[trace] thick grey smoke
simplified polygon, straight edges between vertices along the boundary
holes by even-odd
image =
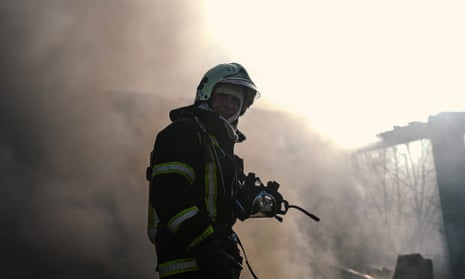
[[[242,127],[250,132],[249,137],[250,142],[260,142],[258,151],[253,143],[240,150],[246,158],[246,167],[250,170],[259,169],[263,180],[273,179],[281,182],[281,190],[290,203],[299,205],[322,218],[319,224],[294,209],[290,209],[282,224],[263,220],[249,220],[238,226],[242,234],[258,241],[260,246],[252,248],[257,258],[262,259],[256,268],[267,278],[341,278],[337,268],[343,248],[338,246],[353,243],[357,236],[351,237],[352,222],[357,223],[357,204],[361,203],[359,194],[351,189],[351,180],[349,154],[338,149],[335,145],[316,134],[304,119],[274,112],[261,112],[249,117],[249,122],[244,121]],[[346,235],[348,239],[335,239],[339,235]],[[272,125],[256,125],[269,121]],[[340,240],[340,244],[334,243]]]
[[[163,100],[158,101],[147,95],[129,93],[158,91],[158,94],[173,95],[182,93],[183,83],[192,67],[181,67],[182,63],[190,64],[186,44],[197,50],[195,38],[187,27],[196,15],[187,2],[175,4],[169,1],[2,1],[0,5],[0,37],[1,45],[0,106],[0,161],[1,167],[0,186],[1,278],[154,278],[154,255],[145,235],[145,217],[147,197],[144,171],[155,128],[168,120]]]
[[[144,172],[155,133],[168,123],[168,110],[176,106],[188,104],[192,98],[196,83],[205,69],[216,63],[222,53],[205,52],[201,33],[195,24],[200,16],[195,10],[195,1],[92,0],[74,1],[69,0],[19,1],[5,0],[0,5],[1,74],[0,79],[0,198],[1,278],[155,278],[155,254],[145,234],[147,187]],[[339,264],[355,265],[373,259],[373,255],[385,255],[384,251],[377,251],[377,238],[383,234],[364,223],[364,210],[361,192],[352,186],[349,156],[312,132],[303,120],[280,113],[252,109],[241,120],[240,126],[249,139],[237,149],[246,160],[246,170],[255,172],[264,180],[280,181],[282,191],[289,200],[319,215],[323,219],[320,225],[291,210],[282,224],[268,220],[249,220],[237,226],[252,264],[261,278],[339,278],[339,272],[333,267]],[[250,278],[249,272],[244,271],[243,278]],[[368,251],[363,256],[353,251]]]
[[[260,259],[257,270],[267,278],[353,278],[346,274],[349,268],[370,274],[376,278],[392,278],[397,256],[401,254],[420,253],[434,261],[434,270],[438,278],[447,278],[447,253],[445,249],[441,223],[441,213],[431,157],[426,156],[423,162],[399,170],[399,173],[407,171],[408,176],[401,177],[401,199],[389,188],[387,193],[383,191],[383,182],[394,184],[392,174],[381,165],[376,167],[380,173],[374,168],[357,169],[354,161],[357,156],[353,153],[341,150],[311,130],[305,120],[274,112],[256,111],[246,115],[241,127],[249,132],[249,143],[239,149],[245,157],[248,170],[258,170],[263,179],[274,179],[281,183],[281,189],[290,202],[302,206],[321,217],[321,223],[316,223],[298,212],[291,209],[285,217],[284,224],[262,220],[249,220],[237,226],[242,235],[246,236],[254,257]],[[413,178],[408,172],[420,172],[426,172],[422,194],[425,198],[421,201],[417,184],[404,180],[411,179],[420,181],[419,177]],[[392,158],[384,161],[379,157],[373,161],[379,164],[389,162],[391,170],[394,171]],[[360,176],[369,177],[364,182]],[[261,125],[257,123],[269,123],[272,125]],[[411,151],[416,144],[410,144]],[[421,209],[416,203],[422,204]],[[380,150],[378,156],[384,151]]]

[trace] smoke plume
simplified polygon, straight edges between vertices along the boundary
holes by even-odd
[[[0,109],[1,113],[0,160],[1,167],[0,194],[1,278],[154,278],[155,256],[145,234],[145,218],[147,199],[147,185],[144,179],[144,173],[155,130],[168,120],[163,99],[157,100],[139,92],[155,92],[161,96],[174,96],[182,94],[183,84],[193,67],[183,67],[184,72],[177,68],[183,63],[190,64],[189,52],[184,51],[186,41],[195,49],[196,39],[188,30],[188,20],[195,20],[195,15],[186,0],[182,5],[166,1],[4,1],[0,4],[1,76]]]

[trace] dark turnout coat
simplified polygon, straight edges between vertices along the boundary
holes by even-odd
[[[197,270],[198,266],[192,252],[198,246],[214,239],[223,239],[232,233],[232,226],[236,220],[233,209],[233,201],[237,190],[239,177],[243,177],[242,160],[233,154],[234,144],[239,141],[237,135],[243,135],[234,132],[228,124],[215,112],[191,106],[170,111],[171,123],[157,135],[151,157],[147,177],[150,181],[150,198],[148,231],[151,241],[155,244],[157,255],[159,273],[161,278],[176,274]]]

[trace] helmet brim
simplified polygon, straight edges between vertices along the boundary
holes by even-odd
[[[247,80],[240,78],[226,78],[221,80],[217,83],[224,83],[240,85],[248,88],[253,90],[257,92],[258,91],[257,88],[253,83],[248,80]]]

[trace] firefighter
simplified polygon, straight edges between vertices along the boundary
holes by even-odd
[[[237,218],[244,220],[258,211],[252,209],[254,202],[263,191],[256,187],[256,179],[254,174],[245,175],[243,169],[243,160],[234,154],[234,145],[244,140],[244,135],[237,129],[239,117],[252,105],[257,95],[257,89],[243,66],[237,63],[229,63],[215,66],[206,72],[197,88],[194,104],[172,110],[170,114],[171,123],[157,134],[153,150],[150,156],[150,165],[147,169],[147,178],[150,182],[150,194],[148,232],[150,240],[155,245],[158,263],[157,268],[160,278],[216,278],[230,279],[238,278],[242,268],[243,257],[237,245],[238,239],[232,228]],[[273,196],[279,204],[283,199],[277,191],[277,183],[275,183]],[[268,217],[275,216],[274,212],[267,212]]]

